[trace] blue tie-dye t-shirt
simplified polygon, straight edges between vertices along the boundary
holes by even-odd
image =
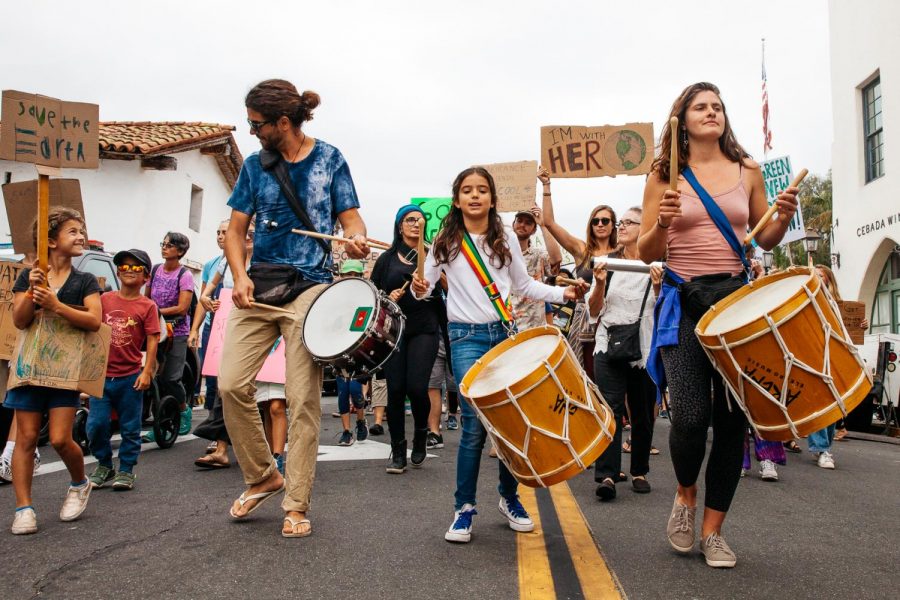
[[[326,283],[331,281],[332,253],[328,253],[323,264],[323,249],[315,239],[290,232],[294,228],[305,229],[282,193],[274,173],[261,169],[258,153],[254,153],[245,160],[228,204],[232,209],[256,217],[256,225],[252,263],[290,264],[296,267],[306,279]],[[331,235],[339,213],[360,206],[347,162],[338,149],[317,139],[309,156],[298,163],[286,163],[299,198],[317,231]]]

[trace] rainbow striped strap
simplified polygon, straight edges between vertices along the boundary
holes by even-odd
[[[472,269],[487,295],[489,300],[503,322],[508,323],[513,321],[508,303],[503,301],[497,285],[492,279],[490,274],[474,242],[466,230],[464,230],[462,239],[461,252]]]

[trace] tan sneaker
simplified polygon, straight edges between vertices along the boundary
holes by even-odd
[[[59,516],[60,520],[66,522],[75,520],[83,513],[87,505],[88,499],[92,489],[91,481],[87,481],[85,484],[78,486],[69,485]]]
[[[11,527],[11,533],[15,535],[33,534],[38,531],[36,516],[33,507],[26,507],[16,510],[15,514],[14,521]]]
[[[709,566],[717,568],[733,568],[736,563],[736,557],[734,553],[727,544],[722,536],[716,532],[712,532],[709,536],[701,539],[700,548],[705,557],[706,562]]]
[[[696,511],[696,507],[690,507],[679,504],[676,498],[667,526],[667,537],[672,547],[677,551],[684,554],[690,553],[694,545],[694,526]]]

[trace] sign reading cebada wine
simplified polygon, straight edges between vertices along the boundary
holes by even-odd
[[[624,175],[640,175],[649,173],[654,154],[653,123],[630,123],[619,126],[545,126],[541,128],[541,164],[549,171],[552,178],[579,178]]]
[[[94,169],[99,166],[99,106],[94,104],[61,101],[54,98],[5,89],[2,95],[2,130],[0,134],[0,159],[32,163],[45,166],[65,168],[87,168]]]

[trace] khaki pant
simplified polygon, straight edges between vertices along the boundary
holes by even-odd
[[[286,493],[281,507],[286,511],[308,511],[315,472],[321,414],[322,369],[314,361],[302,343],[302,326],[312,301],[326,285],[320,285],[307,290],[292,302],[281,307],[287,311],[256,308],[232,310],[228,322],[218,381],[226,426],[246,484],[255,485],[267,479],[277,469],[268,445],[255,398],[255,378],[279,335],[284,337],[286,356],[286,385],[285,392],[289,417],[288,434],[288,452],[286,458]]]

